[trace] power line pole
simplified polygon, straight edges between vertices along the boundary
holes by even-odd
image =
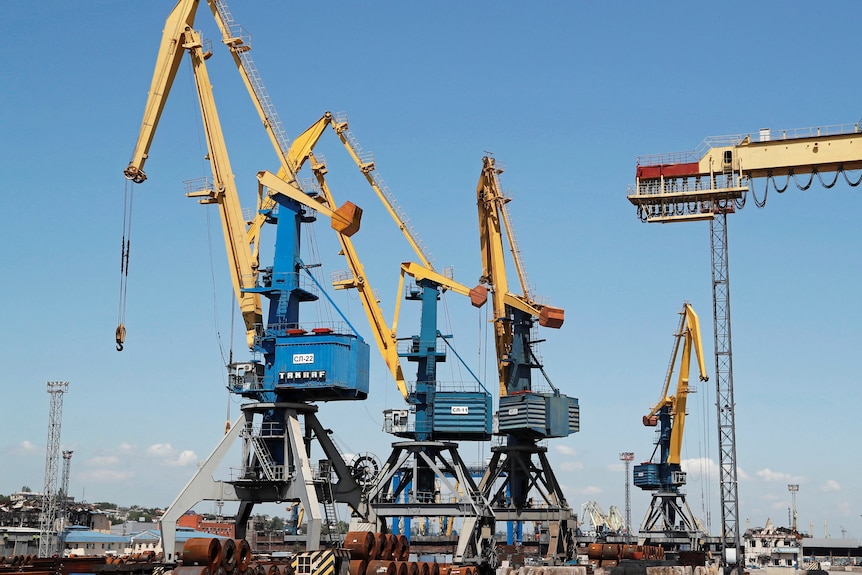
[[[60,435],[62,415],[63,397],[68,387],[69,382],[47,382],[47,391],[50,396],[50,403],[48,436],[46,453],[45,480],[42,503],[42,510],[38,557],[51,557],[56,549],[53,533],[55,532],[58,507],[59,502],[56,491],[57,474],[60,451]]]
[[[621,452],[619,458],[625,463],[625,516],[626,542],[631,543],[631,509],[630,486],[630,465],[634,458],[634,452]]]

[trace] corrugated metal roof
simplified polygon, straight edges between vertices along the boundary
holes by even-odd
[[[820,547],[843,548],[855,548],[860,547],[860,540],[847,538],[803,538],[802,543],[803,548],[808,547]]]
[[[227,537],[199,531],[189,528],[178,527],[176,533],[176,542],[184,542],[191,538],[196,538],[200,537],[209,538],[227,539]],[[161,533],[157,530],[145,530],[131,535],[130,539],[134,542],[147,541],[157,541],[161,540]]]
[[[83,529],[76,526],[72,526],[68,530],[64,539],[67,544],[72,543],[128,543],[130,539],[126,536],[112,534],[94,531],[85,528]]]

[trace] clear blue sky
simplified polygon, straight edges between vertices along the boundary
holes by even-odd
[[[432,253],[437,267],[454,266],[456,278],[472,286],[480,273],[474,188],[487,150],[508,168],[502,177],[530,281],[541,298],[566,309],[566,324],[541,347],[548,374],[559,388],[581,400],[581,433],[549,443],[552,462],[573,508],[589,500],[624,508],[624,476],[618,452],[635,451],[637,461],[649,458],[654,435],[640,420],[659,394],[682,301],[690,301],[701,316],[710,373],[714,372],[708,223],[665,226],[641,224],[625,197],[639,155],[692,149],[708,136],[859,121],[862,83],[853,70],[858,3],[724,2],[721,6],[684,2],[312,3],[232,1],[233,17],[254,35],[254,58],[289,136],[295,136],[328,110],[349,112],[352,128]],[[182,67],[146,165],[149,181],[136,188],[125,352],[115,352],[125,167],[136,140],[161,30],[172,3],[93,0],[84,4],[54,1],[4,4],[0,142],[2,324],[5,399],[0,404],[0,494],[43,485],[48,414],[47,380],[70,380],[63,413],[62,447],[75,450],[69,491],[79,499],[166,507],[218,441],[228,408],[223,357],[233,340],[237,358],[245,354],[241,333],[230,338],[232,298],[217,213],[183,197],[183,180],[206,175],[201,127],[188,64]],[[816,535],[862,536],[859,365],[853,360],[862,344],[858,227],[859,191],[843,185],[771,195],[764,210],[750,205],[729,220],[740,525],[787,524],[790,483],[798,483],[799,527]],[[217,45],[208,64],[244,205],[253,206],[256,172],[277,164],[226,50]],[[323,145],[336,195],[367,208],[358,247],[391,318],[399,262],[410,257],[331,134]],[[720,527],[718,478],[704,476],[696,459],[717,459],[713,380],[691,398],[684,454],[689,466],[689,503],[716,533]],[[391,438],[380,431],[380,410],[401,403],[379,360],[374,359],[371,398],[364,403],[322,405],[321,417],[349,449],[387,457]],[[446,307],[460,351],[491,382],[494,372],[478,364],[482,322],[465,301],[450,295]],[[324,273],[341,268],[326,221],[316,234]],[[370,340],[358,300],[337,299]],[[632,489],[634,525],[647,509],[648,495]],[[204,8],[197,18],[207,37],[218,39],[211,16]],[[473,461],[489,454],[473,445],[463,457]]]

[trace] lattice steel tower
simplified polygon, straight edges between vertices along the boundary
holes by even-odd
[[[862,123],[783,130],[761,129],[758,134],[742,134],[705,139],[698,149],[677,153],[638,157],[636,173],[636,185],[628,188],[627,197],[637,208],[637,215],[644,222],[676,222],[709,220],[710,224],[714,332],[722,519],[722,566],[734,566],[741,574],[744,556],[739,532],[734,390],[732,359],[727,215],[743,207],[750,192],[757,207],[764,207],[770,184],[777,193],[784,192],[792,179],[801,190],[808,190],[816,174],[824,188],[832,188],[842,173],[847,184],[853,188],[862,184],[862,176],[853,182],[847,171],[862,169],[862,156],[859,145]],[[765,188],[760,200],[750,185],[757,178],[765,179]],[[822,179],[825,173],[835,173],[832,182]],[[783,186],[775,179],[785,177]]]
[[[47,382],[47,391],[50,396],[49,424],[46,454],[45,475],[38,557],[51,557],[56,549],[56,541],[52,534],[55,530],[59,501],[56,490],[57,476],[60,451],[60,436],[62,415],[63,397],[68,387],[69,382]]]
[[[61,514],[60,529],[64,528],[66,523],[68,507],[69,495],[70,462],[72,457],[73,451],[71,450],[65,450],[62,452],[63,466],[61,478],[61,487],[60,492],[62,499],[58,508],[62,515]]]
[[[630,477],[630,465],[634,458],[634,452],[622,452],[618,457],[624,462],[625,466],[625,517],[626,541],[630,543],[631,537],[631,505],[630,488],[631,484]]]

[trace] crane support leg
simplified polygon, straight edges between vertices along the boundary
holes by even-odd
[[[172,563],[176,561],[176,527],[178,519],[195,504],[203,500],[237,501],[236,494],[231,484],[213,479],[213,474],[223,458],[243,429],[244,416],[240,416],[234,424],[230,431],[225,435],[204,463],[166,511],[160,522],[165,562]]]
[[[540,522],[548,525],[549,538],[545,555],[552,564],[560,564],[574,557],[574,532],[576,525],[576,517],[567,503],[546,456],[547,448],[530,441],[523,441],[513,444],[494,447],[492,458],[479,485],[482,494],[491,504],[494,515],[498,521],[518,522],[525,521]],[[525,493],[533,489],[543,500],[534,502],[529,501],[521,502],[519,497],[508,495],[521,491]]]
[[[465,518],[452,563],[457,564],[481,564],[496,567],[494,536],[494,515],[487,500],[482,494],[466,465],[459,455],[457,443],[432,441],[407,441],[394,443],[392,452],[380,471],[374,484],[368,492],[368,501],[378,518],[440,517]],[[438,484],[446,494],[445,501],[441,501],[436,489]]]
[[[361,504],[361,490],[347,465],[316,416],[316,406],[302,403],[272,403],[254,402],[243,405],[243,413],[167,510],[161,524],[165,561],[171,563],[176,561],[176,522],[182,515],[200,501],[235,501],[240,503],[237,518],[237,536],[243,537],[246,523],[256,503],[290,501],[301,503],[307,519],[306,550],[319,549],[323,522],[318,493],[328,493],[334,501],[346,503],[368,523],[376,520],[371,510]],[[213,474],[235,441],[241,437],[243,441],[242,472],[240,478],[230,482],[215,480]],[[317,440],[337,480],[315,476],[309,457],[312,438]],[[303,433],[300,417],[304,419],[309,435]],[[273,453],[284,453],[284,457],[273,457]]]
[[[722,551],[722,564],[726,566],[735,562],[741,574],[743,564],[738,521],[738,494],[735,431],[735,408],[733,388],[729,269],[727,223],[727,211],[715,206],[716,215],[710,223],[713,295],[716,390],[718,421],[722,529],[721,533]]]

